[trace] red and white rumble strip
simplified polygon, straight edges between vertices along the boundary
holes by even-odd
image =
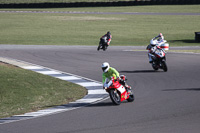
[[[4,118],[0,119],[0,124],[8,123],[21,120],[29,119],[46,115],[50,115],[50,114],[62,112],[71,110],[75,109],[92,104],[92,103],[96,103],[105,99],[108,97],[108,93],[106,93],[106,91],[102,89],[102,83],[83,77],[82,77],[68,73],[55,70],[51,69],[46,67],[40,66],[22,61],[8,58],[0,57],[0,61],[3,62],[17,66],[21,68],[29,70],[46,75],[48,75],[56,78],[74,83],[80,85],[84,87],[88,90],[88,94],[84,97],[83,98],[73,102],[68,103],[68,104],[57,106],[51,108],[40,110],[36,112],[31,112],[20,115],[16,115],[6,118]]]

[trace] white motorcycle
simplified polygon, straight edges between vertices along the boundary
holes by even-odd
[[[153,61],[152,64],[152,66],[154,70],[158,70],[159,68],[164,70],[166,72],[168,69],[166,62],[166,55],[165,57],[166,52],[162,49],[157,47],[158,46],[155,46],[151,48],[151,53],[153,54],[150,55]]]

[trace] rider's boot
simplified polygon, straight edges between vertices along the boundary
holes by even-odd
[[[131,87],[127,85],[125,85],[125,88],[127,92],[131,92]]]
[[[153,63],[153,60],[151,56],[149,56],[149,63]]]

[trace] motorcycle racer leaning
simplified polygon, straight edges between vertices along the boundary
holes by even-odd
[[[111,67],[110,66],[108,62],[104,62],[101,67],[102,67],[103,72],[102,77],[103,88],[105,89],[104,85],[106,84],[106,79],[107,77],[110,81],[111,77],[114,77],[115,80],[119,80],[120,84],[122,84],[128,92],[131,88],[130,85],[129,87],[125,81],[125,79],[120,78],[119,73],[115,68]]]
[[[100,38],[100,40],[104,38],[104,37],[108,38],[105,40],[107,40],[106,45],[107,43],[107,47],[108,47],[111,41],[112,36],[109,30],[107,33]]]
[[[152,57],[154,57],[154,54],[152,50],[151,49],[151,48],[156,46],[157,48],[162,49],[158,46],[157,45],[157,44],[155,40],[156,38],[157,40],[158,41],[164,40],[164,37],[162,33],[161,33],[155,37],[151,40],[149,45],[148,45],[146,49],[148,50],[149,63],[152,63],[153,61]],[[157,39],[157,38],[158,38],[159,39]]]
[[[164,40],[164,37],[162,33],[158,33],[160,34],[153,38],[154,41],[156,39],[159,41]],[[158,38],[159,39],[157,39],[157,38]]]

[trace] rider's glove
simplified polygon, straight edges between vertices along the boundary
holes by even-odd
[[[120,77],[116,78],[119,80],[117,81],[123,82],[123,79]]]

